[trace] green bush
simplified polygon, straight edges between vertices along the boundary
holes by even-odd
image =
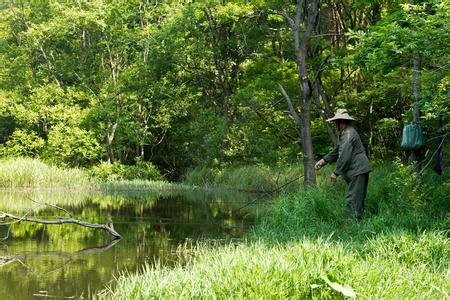
[[[34,132],[20,129],[16,129],[13,133],[9,139],[4,145],[0,154],[9,157],[22,157],[26,156],[31,157],[39,157],[40,153],[44,149],[45,141]]]
[[[185,175],[183,181],[186,184],[197,186],[206,186],[213,185],[214,183],[215,177],[218,171],[216,169],[207,167],[205,166],[200,166],[195,168],[188,171]]]
[[[66,125],[61,124],[54,127],[49,133],[45,155],[48,159],[62,166],[79,167],[90,165],[92,162],[96,161],[101,157],[102,147],[96,139],[93,133],[86,130],[75,127],[71,127]]]
[[[162,181],[164,178],[160,173],[156,166],[149,162],[144,161],[140,158],[136,158],[135,165],[125,166],[125,170],[123,176],[124,179],[129,180],[139,179],[143,180],[158,181]]]
[[[136,159],[135,165],[125,165],[116,160],[114,163],[103,162],[91,168],[89,172],[93,176],[101,180],[106,181],[129,180],[139,179],[143,180],[160,181],[164,179],[164,178],[156,167],[150,162],[145,162],[140,159]]]
[[[101,164],[96,165],[89,169],[89,174],[94,177],[104,181],[110,181],[117,180],[121,179],[124,172],[125,166],[119,162],[117,161],[113,163],[103,162],[99,163]]]

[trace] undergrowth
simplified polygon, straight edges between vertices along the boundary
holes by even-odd
[[[229,166],[221,169],[206,167],[198,167],[187,172],[183,181],[186,184],[197,186],[207,186],[211,187],[218,186],[249,191],[259,191],[264,192],[276,190],[280,186],[286,185],[284,189],[286,191],[293,192],[299,190],[302,186],[303,167],[299,165],[283,166],[271,167],[260,163],[255,165],[243,165]]]

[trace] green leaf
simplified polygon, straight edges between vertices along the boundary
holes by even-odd
[[[356,298],[356,294],[353,288],[347,286],[343,286],[338,283],[334,282],[331,282],[326,275],[322,275],[321,278],[333,289],[343,294],[345,297]]]

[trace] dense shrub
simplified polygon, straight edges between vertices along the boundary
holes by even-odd
[[[45,140],[40,137],[34,132],[20,129],[16,129],[6,143],[1,145],[0,151],[0,155],[7,157],[38,157],[45,145]]]
[[[156,167],[150,162],[145,162],[140,159],[136,159],[135,165],[125,165],[116,160],[114,163],[103,162],[91,168],[89,172],[93,176],[101,180],[107,181],[124,180],[132,180],[136,179],[158,181],[163,180],[164,178]]]

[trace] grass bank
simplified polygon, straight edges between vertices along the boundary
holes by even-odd
[[[324,239],[306,240],[285,245],[269,245],[260,242],[235,246],[219,247],[213,250],[209,247],[196,248],[195,255],[186,265],[168,269],[162,267],[146,268],[141,275],[128,275],[120,278],[115,291],[106,297],[116,299],[149,299],[153,298],[172,299],[189,299],[193,298],[220,299],[227,298],[248,299],[323,298],[334,299],[345,295],[363,297],[396,299],[429,298],[443,298],[449,287],[445,269],[446,239],[441,233],[426,233],[419,235],[402,235],[397,238],[391,235],[380,236],[365,245],[365,251],[351,249],[344,243],[331,242]]]
[[[0,160],[0,188],[7,189],[39,188],[43,189],[60,188],[76,188],[94,190],[99,190],[109,192],[132,191],[146,191],[150,190],[159,191],[188,191],[194,189],[194,187],[165,181],[155,181],[135,179],[136,180],[115,180],[105,181],[89,175],[87,171],[81,169],[71,168],[64,168],[52,165],[37,159],[25,158],[10,158]]]
[[[184,178],[183,183],[190,185],[208,187],[222,187],[253,192],[265,192],[272,191],[290,182],[283,190],[290,192],[299,190],[302,186],[302,179],[300,177],[303,173],[303,168],[301,165],[279,166],[275,167],[259,164],[256,165],[243,165],[226,167],[222,169],[207,167],[198,167],[187,172]]]
[[[23,158],[0,159],[0,188],[24,188],[47,187],[89,187],[92,181],[86,173],[79,169],[67,169],[49,165],[37,159]]]
[[[130,191],[155,191],[178,192],[176,191],[185,192],[189,192],[197,189],[196,187],[180,183],[173,183],[165,181],[153,181],[136,179],[134,180],[129,180],[109,181],[98,183],[95,188],[105,191],[113,192]]]
[[[11,158],[0,160],[0,188],[10,189],[15,188],[80,188],[100,190],[108,192],[162,191],[183,191],[187,192],[200,189],[205,190],[237,190],[259,192],[273,191],[289,182],[282,190],[289,192],[298,191],[302,186],[302,167],[298,165],[279,167],[271,167],[263,165],[243,166],[232,166],[221,170],[203,167],[195,168],[187,173],[183,182],[179,183],[174,183],[162,180],[123,179],[116,179],[117,176],[101,177],[93,176],[97,173],[88,170],[64,168],[48,164],[37,159],[25,158]],[[327,179],[327,175],[318,177],[319,182]]]
[[[344,297],[404,299],[419,298],[447,299],[450,286],[448,275],[450,252],[448,242],[448,219],[450,187],[448,177],[439,177],[429,173],[424,177],[425,185],[420,184],[403,166],[391,165],[377,168],[371,176],[365,218],[361,223],[348,218],[344,209],[345,186],[342,182],[335,185],[324,183],[310,190],[279,196],[272,209],[249,235],[247,241],[239,245],[219,246],[201,245],[196,247],[184,263],[173,268],[157,267],[148,267],[139,274],[125,274],[118,279],[116,287],[106,292],[102,297],[115,299],[182,298],[318,298],[332,299]]]

